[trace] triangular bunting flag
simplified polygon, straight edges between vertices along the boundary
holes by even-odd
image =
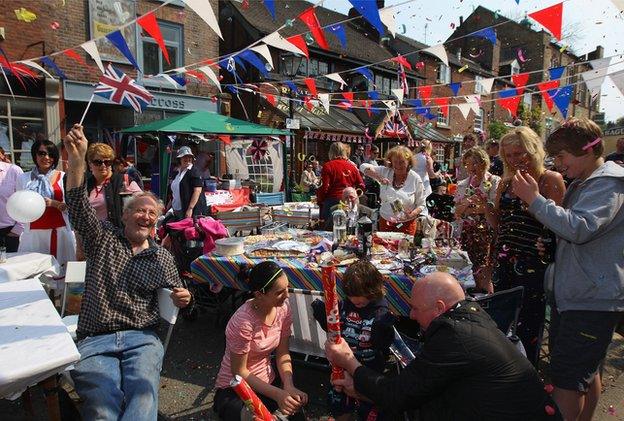
[[[342,96],[349,102],[352,103],[354,100],[354,93],[352,92],[341,92]]]
[[[617,89],[623,94],[624,94],[624,71],[620,71],[613,74],[609,75],[609,77]]]
[[[75,50],[71,49],[63,50],[63,54],[86,67],[88,67],[87,63],[85,61],[82,56],[78,54]]]
[[[368,91],[368,97],[372,100],[374,101],[379,100],[380,96],[379,92],[375,91]]]
[[[64,73],[56,64],[56,63],[46,56],[44,56],[40,58],[41,62],[47,66],[53,69],[60,79],[67,79],[67,77]]]
[[[436,57],[440,60],[446,65],[448,66],[448,57],[445,48],[443,44],[437,44],[439,45],[432,46],[421,51],[423,53],[427,53],[432,55]]]
[[[449,88],[450,87],[452,91],[454,96],[457,96],[462,85],[461,82],[455,82],[457,83],[453,83],[449,84]]]
[[[277,105],[277,101],[274,95],[270,94],[263,94],[264,98],[274,107]]]
[[[439,107],[440,112],[446,117],[448,117],[449,111],[449,98],[434,98],[434,101]]]
[[[479,114],[479,110],[481,102],[481,99],[479,95],[469,95],[467,96],[463,96],[466,101],[466,102],[475,113],[475,114]]]
[[[138,18],[136,22],[154,39],[160,48],[163,55],[167,63],[171,63],[169,57],[160,28],[158,24],[155,16],[153,12],[150,12]]]
[[[325,110],[328,115],[330,111],[330,103],[329,94],[323,93],[322,93],[318,95],[318,97]]]
[[[231,144],[231,136],[229,135],[218,135],[217,138],[226,144]]]
[[[140,71],[140,68],[129,48],[120,30],[118,30],[113,32],[106,34],[106,38],[123,54],[134,67]]]
[[[186,84],[185,80],[184,82],[178,78],[168,74],[162,73],[161,73],[156,76],[160,77],[166,80],[173,85],[174,88],[177,89],[186,85]]]
[[[305,57],[309,59],[309,52],[306,41],[305,40],[301,35],[295,35],[290,37],[286,38],[286,40],[294,45],[299,49],[302,51],[305,56]]]
[[[292,52],[298,54],[305,55],[303,51],[302,51],[290,42],[285,39],[277,32],[274,32],[264,37],[261,41],[269,45],[279,49]]]
[[[381,22],[379,10],[377,7],[377,2],[368,0],[348,0],[360,14],[377,30],[380,35],[382,35],[385,33],[383,23]]]
[[[527,73],[522,73],[518,74],[512,75],[512,80],[516,87],[517,92],[518,96],[523,94],[530,75]]]
[[[611,63],[612,58],[603,58],[590,61],[590,66],[591,64],[593,70],[587,71],[582,73],[581,75],[586,85],[592,96],[599,94],[603,83],[605,78],[609,71],[609,67]]]
[[[365,78],[374,83],[374,76],[370,69],[369,69],[366,67],[360,67],[362,68],[355,69],[355,71],[363,75]]]
[[[197,70],[202,72],[203,73],[210,79],[212,83],[216,85],[220,92],[222,92],[222,91],[219,79],[210,66],[203,66],[197,69]]]
[[[393,95],[397,98],[399,104],[402,104],[404,96],[404,90],[401,88],[393,88],[392,91]]]
[[[322,28],[321,27],[315,12],[315,7],[310,7],[303,12],[298,16],[301,21],[307,26],[318,45],[325,50],[330,50],[328,45]]]
[[[471,36],[483,38],[488,40],[489,41],[494,45],[495,45],[497,41],[496,32],[491,28],[484,28],[470,35]]]
[[[499,92],[499,96],[498,101],[500,106],[510,111],[512,115],[516,118],[518,107],[522,96],[518,96],[516,89],[509,89],[504,91]]]
[[[406,58],[399,54],[398,56],[392,58],[391,61],[396,62],[400,64],[404,67],[410,70],[412,70],[412,66],[411,65],[407,60]]]
[[[385,26],[394,38],[396,35],[396,23],[395,18],[394,7],[388,7],[379,10],[380,19]]]
[[[488,79],[484,79],[478,80],[476,81],[476,85],[481,88],[476,90],[486,95],[491,93],[493,85],[495,78],[486,78]]]
[[[551,80],[560,79],[565,71],[565,67],[563,66],[558,66],[560,67],[556,67],[548,69],[550,77]]]
[[[535,20],[548,30],[553,36],[559,40],[561,40],[562,34],[562,24],[563,2],[557,4],[541,10],[528,14],[528,16]]]
[[[330,26],[325,29],[327,29],[335,35],[338,39],[343,49],[346,49],[347,45],[346,35],[344,27],[342,24],[336,24],[334,25],[330,25]]]
[[[290,90],[293,94],[297,94],[299,91],[296,85],[296,84],[291,81],[283,81],[284,84],[288,86]]]
[[[417,87],[417,90],[419,98],[425,103],[429,102],[430,99],[432,94],[432,86],[428,85],[424,86],[421,86]]]
[[[349,110],[352,108],[352,104],[348,102],[344,101],[342,101],[337,104],[340,108],[341,108],[345,110]]]
[[[254,51],[259,54],[265,59],[272,69],[274,69],[274,66],[271,54],[269,49],[267,45],[265,44],[261,44],[250,48],[250,50]]]
[[[318,94],[314,78],[309,77],[304,79],[304,83],[305,83],[307,87],[310,92],[314,97],[318,96]]]
[[[28,60],[23,60],[18,63],[21,63],[28,66],[33,68],[43,73],[48,77],[52,79],[54,79],[54,77],[41,66],[35,62]]]
[[[573,92],[573,85],[568,85],[555,90],[554,89],[549,92],[555,104],[561,113],[564,118],[567,118],[569,106]]]
[[[263,2],[266,8],[269,12],[274,20],[275,20],[275,9],[274,0],[263,0]]]
[[[93,40],[81,44],[81,48],[83,48],[95,62],[98,67],[102,73],[105,73],[105,69],[99,54],[99,52],[95,43]]]
[[[238,56],[250,64],[258,70],[264,77],[268,77],[269,73],[266,67],[264,62],[262,62],[254,52],[249,50],[245,50],[238,54]]]
[[[461,103],[463,104],[456,104],[456,106],[460,111],[464,119],[468,119],[468,115],[471,109],[471,105],[466,103]]]
[[[207,82],[208,78],[207,77],[204,73],[200,72],[197,70],[188,70],[187,69],[186,74],[197,79],[201,82]]]
[[[405,100],[405,103],[409,104],[417,114],[421,115],[425,115],[429,113],[430,109],[429,107],[425,107],[420,99],[407,99],[409,100]]]
[[[200,18],[206,22],[213,31],[223,40],[223,37],[220,29],[218,25],[218,22],[211,5],[210,1],[200,0],[184,0],[184,3],[196,13]],[[266,0],[265,3],[266,6]]]
[[[559,80],[551,80],[544,82],[540,83],[539,82],[537,86],[541,93],[545,103],[550,112],[552,110],[553,105],[554,107],[554,103],[549,92],[552,90],[556,90],[559,86]]]
[[[338,74],[340,73],[331,73],[333,74],[328,74],[324,76],[329,79],[339,83],[340,85],[340,87],[341,91],[346,84],[346,83],[343,78]]]

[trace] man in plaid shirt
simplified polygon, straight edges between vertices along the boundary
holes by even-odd
[[[157,420],[159,380],[164,348],[154,330],[159,320],[157,290],[164,287],[173,288],[172,299],[177,307],[186,307],[192,299],[191,294],[183,287],[172,254],[156,245],[150,235],[162,208],[160,202],[153,194],[146,192],[135,195],[125,207],[122,216],[123,230],[107,222],[99,222],[88,201],[84,179],[86,168],[85,158],[88,144],[81,126],[75,125],[64,140],[69,162],[66,185],[67,198],[72,226],[82,236],[87,264],[84,294],[77,329],[78,343],[81,359],[72,372],[77,392],[84,401],[81,409],[85,420],[115,420],[120,419]]]

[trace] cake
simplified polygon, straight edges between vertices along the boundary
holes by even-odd
[[[231,238],[223,238],[215,240],[216,247],[214,252],[219,255],[226,256],[230,256],[239,255],[244,253],[244,238],[229,237]]]

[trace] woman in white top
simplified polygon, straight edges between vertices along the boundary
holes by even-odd
[[[494,206],[498,186],[501,178],[486,171],[490,164],[489,158],[486,151],[480,147],[474,147],[467,150],[462,157],[462,162],[468,177],[458,183],[457,190],[455,194],[455,218],[461,222],[461,240],[462,248],[467,251],[473,265],[477,287],[486,289],[489,282],[489,273],[483,269],[487,264],[487,260],[494,234],[494,229],[488,224],[485,216],[486,212],[485,206]]]
[[[301,176],[300,184],[303,192],[308,193],[314,194],[319,186],[320,184],[320,178],[316,176],[312,162],[308,162]]]
[[[189,146],[182,146],[178,151],[177,157],[180,161],[179,169],[171,184],[171,194],[172,196],[171,207],[177,220],[206,214],[207,209],[206,200],[203,190],[203,180],[199,169],[193,165],[194,159],[194,155]]]
[[[44,197],[46,207],[43,215],[38,219],[30,223],[24,224],[24,230],[20,238],[19,252],[36,252],[54,255],[61,266],[68,261],[76,260],[76,243],[73,231],[71,229],[67,207],[64,200],[63,172],[55,169],[59,160],[59,151],[55,144],[48,140],[39,140],[34,143],[31,149],[31,155],[35,165],[33,170],[22,175],[18,182],[17,190],[32,190]]]
[[[381,201],[379,231],[396,231],[414,235],[417,227],[416,219],[426,207],[423,184],[419,176],[410,168],[413,158],[412,152],[404,146],[396,146],[388,151],[386,158],[388,166],[376,166],[365,163],[361,165],[360,170],[363,174],[376,180],[381,184],[380,191],[380,197]]]
[[[431,156],[432,149],[431,142],[427,140],[422,140],[420,148],[420,152],[414,155],[412,164],[412,168],[420,177],[423,183],[425,197],[428,197],[432,192],[431,184],[430,183],[431,179],[438,178],[439,174],[435,172],[433,164],[433,159]],[[426,206],[422,213],[427,212]]]

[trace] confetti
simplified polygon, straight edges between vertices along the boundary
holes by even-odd
[[[34,13],[22,7],[19,9],[14,10],[16,17],[19,21],[24,21],[22,22],[30,23],[36,20],[38,16]]]

